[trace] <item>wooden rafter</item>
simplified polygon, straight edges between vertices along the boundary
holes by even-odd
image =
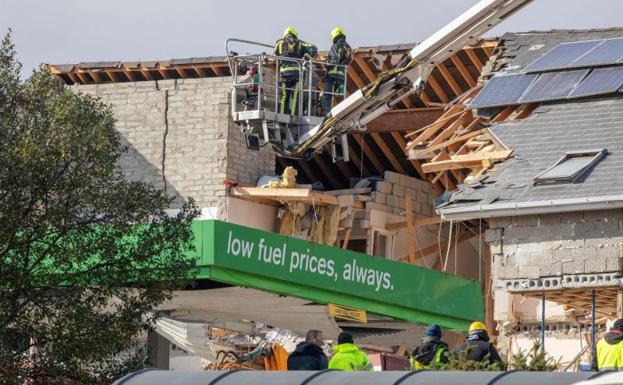
[[[378,159],[375,153],[371,150],[370,146],[366,144],[365,140],[362,134],[353,134],[352,136],[357,142],[361,149],[362,148],[365,155],[371,162],[375,169],[376,173],[381,173],[386,169]]]
[[[476,81],[468,70],[464,64],[457,55],[453,55],[450,59],[464,80],[469,86],[469,87],[473,87],[476,85]]]
[[[390,163],[396,172],[403,174],[407,174],[407,173],[394,153],[392,152],[379,133],[371,133],[370,136],[378,146],[385,157]]]

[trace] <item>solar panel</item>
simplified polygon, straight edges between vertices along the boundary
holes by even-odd
[[[617,38],[613,39],[608,39],[603,41],[603,43],[597,46],[570,64],[576,68],[578,66],[586,66],[612,64],[617,63],[623,56],[623,38]]]
[[[513,74],[511,75],[497,75],[493,77],[487,82],[485,86],[470,104],[470,108],[478,108],[503,106],[517,103],[519,98],[539,74]]]
[[[623,85],[623,67],[609,67],[607,68],[597,68],[572,91],[569,96],[574,97],[596,95],[608,93],[613,93],[620,89]]]
[[[525,69],[529,72],[536,72],[568,67],[573,62],[601,43],[604,40],[594,40],[592,41],[584,41],[560,44],[549,51],[541,57],[530,64]]]
[[[576,84],[582,80],[589,70],[587,69],[581,69],[583,70],[578,70],[558,72],[550,72],[541,74],[540,76],[525,93],[519,100],[521,103],[550,100],[564,98],[571,92]]]

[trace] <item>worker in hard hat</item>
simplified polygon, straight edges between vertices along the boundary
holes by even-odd
[[[323,115],[328,114],[332,107],[334,101],[338,95],[344,92],[343,88],[345,84],[347,65],[349,65],[352,59],[352,50],[350,46],[346,41],[346,35],[344,30],[340,27],[336,27],[331,32],[331,38],[332,44],[327,59],[327,64],[326,68],[327,72],[325,77],[322,101],[322,105]]]
[[[412,353],[410,358],[411,370],[437,369],[448,363],[448,343],[441,341],[442,331],[439,325],[433,324],[426,329],[426,336],[422,339],[422,343],[415,348]]]
[[[329,362],[328,368],[347,371],[372,371],[373,367],[366,353],[360,350],[354,343],[353,336],[347,332],[341,332],[338,336],[338,344],[332,348],[335,353]]]
[[[619,371],[623,370],[623,319],[617,319],[611,328],[597,344],[596,348],[597,358],[597,366],[600,371],[607,370],[614,370]]]
[[[301,82],[300,82],[303,71],[300,61],[295,60],[279,59],[279,73],[280,79],[279,102],[279,112],[286,114],[297,114],[297,103],[300,95]],[[294,27],[288,27],[284,30],[283,37],[276,42],[274,49],[274,55],[282,57],[299,59],[308,58],[310,59],[317,55],[317,47],[303,41],[298,38],[298,33]]]
[[[466,358],[473,361],[482,362],[487,360],[491,364],[503,363],[498,352],[489,339],[489,335],[486,327],[482,322],[474,321],[469,327],[469,334],[465,342],[456,347],[453,351],[454,355],[458,356],[465,351]]]

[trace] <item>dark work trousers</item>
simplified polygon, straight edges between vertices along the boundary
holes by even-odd
[[[333,105],[333,101],[337,99],[340,95],[339,94],[344,83],[344,79],[339,78],[331,76],[327,76],[325,79],[324,86],[322,101],[322,114],[327,115],[330,111]]]
[[[300,92],[300,84],[298,74],[295,76],[281,77],[280,83],[279,108],[279,113],[288,114],[293,114],[298,115],[298,100]]]

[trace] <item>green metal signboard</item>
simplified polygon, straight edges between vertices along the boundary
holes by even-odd
[[[194,223],[198,255],[198,278],[207,278],[228,283],[307,299],[322,303],[333,303],[423,324],[436,323],[450,329],[465,329],[472,320],[483,320],[483,304],[479,282],[437,271],[319,244],[215,220],[205,220]]]

